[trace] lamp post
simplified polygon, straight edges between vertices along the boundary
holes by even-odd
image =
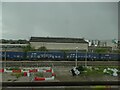
[[[75,67],[77,67],[77,57],[78,47],[76,47],[76,56],[75,63]]]
[[[86,50],[85,61],[85,67],[87,67],[87,48]]]
[[[5,63],[4,68],[6,68],[6,54],[7,44],[5,47],[5,51],[4,55]]]

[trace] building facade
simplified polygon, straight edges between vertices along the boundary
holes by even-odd
[[[114,50],[118,50],[118,45],[117,41],[113,40],[91,40],[90,42],[89,40],[89,45],[90,49],[93,48],[104,48],[108,49],[112,51]]]
[[[88,50],[88,44],[84,39],[78,38],[60,38],[56,37],[58,38],[54,37],[31,37],[29,43],[30,41],[31,46],[35,48],[36,49],[37,49],[43,46],[47,48],[49,50],[77,50],[75,49],[80,50]]]

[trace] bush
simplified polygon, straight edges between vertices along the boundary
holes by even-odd
[[[41,51],[48,51],[46,47],[44,46],[41,47],[36,50]]]
[[[78,66],[77,69],[81,72],[83,72],[85,70],[84,66]]]
[[[17,79],[12,80],[15,81],[17,81]]]
[[[120,75],[120,71],[118,71],[118,75]]]
[[[8,79],[8,81],[11,81],[11,79]]]
[[[43,77],[43,73],[39,73],[41,72],[37,73],[34,75],[38,77]]]
[[[16,77],[17,78],[18,78],[24,75],[24,73],[12,73],[11,75]]]
[[[17,78],[21,77],[23,75],[20,73],[16,73],[15,77],[16,75],[16,79]]]
[[[11,67],[13,68],[7,68],[7,70],[19,70],[19,68],[15,67]]]

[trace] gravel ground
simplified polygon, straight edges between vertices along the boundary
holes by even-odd
[[[71,71],[72,67],[54,67],[54,72],[56,73],[56,77],[55,80],[62,81],[118,81],[118,77],[116,77],[108,75],[88,75],[90,76],[84,75],[74,76],[74,78],[70,72],[70,69]]]
[[[58,67],[53,67],[53,69],[56,75],[55,78],[56,79],[51,81],[55,81],[57,82],[64,81],[74,81],[72,82],[77,81],[118,81],[118,77],[116,77],[108,75],[96,75],[98,74],[94,75],[82,75],[82,74],[78,76],[75,76],[73,77],[70,71],[73,67],[68,67],[60,66],[56,66]],[[24,77],[19,77],[18,79],[14,76],[11,75],[11,73],[3,73],[2,76],[2,81],[4,81],[8,82],[9,79],[11,79],[11,81],[19,82],[17,81],[22,82],[30,82],[31,81],[31,77],[29,78],[30,77],[26,77],[22,76]],[[44,72],[44,76],[48,77],[52,75],[50,73],[46,74]]]
[[[90,75],[91,76],[81,75],[73,77],[71,73],[70,74],[70,70],[73,68],[71,67],[57,66],[59,67],[53,67],[53,69],[56,75],[55,80],[49,81],[46,82],[53,82],[68,81],[74,81],[72,82],[79,81],[117,81],[118,79],[118,77],[114,77],[109,75],[96,75],[98,76]],[[37,87],[31,87],[33,88],[29,87],[15,88],[16,87],[12,88],[14,87],[8,87],[1,89],[4,90],[100,90],[98,89],[93,89],[97,87],[95,86],[73,86],[75,87],[71,86],[67,87],[63,86],[65,87],[61,86],[57,87],[58,86],[54,87],[56,86],[52,87],[39,87],[35,88]],[[13,80],[17,78],[15,76],[11,76],[11,73],[3,73],[2,76],[3,81],[8,81],[8,79],[12,79]],[[28,81],[29,83],[30,79],[31,78],[25,77],[21,77],[17,79],[19,80],[15,82],[21,81],[19,82],[26,82]],[[116,86],[108,86],[111,88],[107,89],[103,89],[106,90],[120,90],[120,87]]]
[[[2,81],[5,82],[10,82],[8,80],[12,81],[13,82],[19,82],[17,81],[22,82],[29,82],[31,80],[27,77],[19,77],[18,79],[14,76],[10,75],[13,73],[8,73],[6,72],[2,74]]]

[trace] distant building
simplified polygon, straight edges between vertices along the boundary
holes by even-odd
[[[76,50],[76,46],[77,48],[77,50],[88,50],[88,43],[82,38],[70,38],[56,37],[31,37],[29,41],[32,47],[35,47],[33,48],[37,49],[43,46],[44,46],[49,50]]]
[[[118,49],[118,45],[117,41],[113,40],[89,40],[89,46],[90,48],[97,47],[95,48],[100,47],[98,48],[102,47],[100,48],[105,48],[105,47],[110,49],[113,50],[117,50]]]
[[[5,51],[5,50],[10,51],[23,51],[23,47],[25,47],[29,44],[6,44],[0,43],[0,50]]]
[[[118,47],[120,50],[120,41],[118,41]]]

